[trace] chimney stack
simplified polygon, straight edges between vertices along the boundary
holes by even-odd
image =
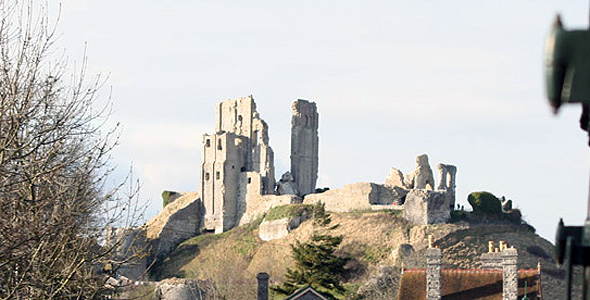
[[[257,277],[258,281],[258,285],[257,300],[268,300],[269,276],[269,274],[265,273],[258,273]]]
[[[517,300],[518,290],[518,274],[517,263],[518,257],[517,250],[513,247],[508,249],[505,244],[502,253],[502,258],[503,280],[503,300]]]
[[[441,293],[442,285],[441,274],[442,254],[440,248],[432,248],[432,236],[429,236],[429,246],[426,250],[426,261],[427,265],[426,282],[426,300],[441,300],[442,292]]]
[[[493,241],[489,241],[488,244],[488,252],[486,253],[482,253],[480,257],[481,263],[482,261],[482,269],[498,269],[502,268],[502,261],[501,254],[495,246]],[[500,247],[502,247],[502,243],[499,243]]]

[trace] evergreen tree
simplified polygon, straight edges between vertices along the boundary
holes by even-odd
[[[298,241],[293,245],[291,245],[293,257],[295,264],[294,268],[287,269],[286,276],[287,280],[283,285],[272,288],[277,292],[288,295],[300,288],[308,285],[320,291],[325,296],[330,299],[336,299],[331,293],[337,291],[343,293],[344,289],[341,284],[344,267],[349,258],[336,256],[334,253],[342,241],[342,236],[333,236],[328,233],[339,225],[330,226],[331,220],[330,214],[325,211],[325,207],[323,203],[317,203],[313,208],[312,212],[313,218],[313,232],[309,242],[304,243]]]

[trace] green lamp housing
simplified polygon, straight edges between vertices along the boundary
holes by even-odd
[[[547,97],[552,107],[557,112],[562,103],[583,103],[590,106],[590,30],[564,30],[558,14],[546,40],[545,49],[545,81]]]

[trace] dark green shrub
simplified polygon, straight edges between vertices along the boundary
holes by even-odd
[[[179,193],[172,191],[163,191],[162,194],[163,203],[163,207],[166,207],[170,202],[170,197]]]
[[[312,205],[300,204],[289,204],[285,205],[274,207],[268,211],[265,218],[267,221],[276,220],[284,218],[288,218],[292,217],[299,216],[310,213],[312,209]]]
[[[315,191],[316,194],[325,192],[331,189],[329,187],[325,187],[323,188],[316,188]]]
[[[513,223],[518,224],[520,224],[522,221],[522,213],[517,209],[511,209],[513,210],[508,211],[504,214],[505,218],[506,219]]]
[[[474,214],[481,215],[502,215],[502,206],[500,200],[492,194],[488,192],[483,191],[481,192],[472,192],[468,197],[468,201],[472,207]]]
[[[451,216],[451,223],[457,223],[461,221],[466,221],[467,219],[467,213],[468,212],[456,210],[458,211],[452,211],[450,212]]]

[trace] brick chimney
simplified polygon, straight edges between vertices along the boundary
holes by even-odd
[[[442,292],[441,293],[442,287],[441,272],[442,256],[441,249],[432,247],[432,236],[429,236],[429,245],[426,251],[426,262],[427,266],[426,275],[426,300],[441,300]]]
[[[517,263],[518,257],[517,250],[513,247],[509,248],[505,244],[501,255],[502,257],[503,281],[503,300],[517,300],[518,290],[518,274]]]
[[[258,285],[257,300],[268,300],[269,278],[269,274],[265,273],[258,273],[257,277],[258,283]]]

